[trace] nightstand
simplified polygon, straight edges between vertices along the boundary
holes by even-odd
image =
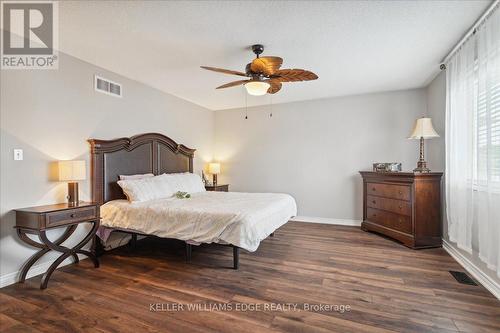
[[[206,192],[207,191],[211,191],[228,192],[229,190],[229,184],[219,184],[215,185],[205,185]]]
[[[99,263],[97,257],[92,253],[82,249],[95,235],[100,223],[99,210],[99,206],[94,203],[81,202],[76,206],[72,206],[66,203],[25,208],[15,210],[16,214],[16,225],[17,233],[20,239],[26,243],[41,250],[30,257],[22,267],[19,282],[24,283],[27,273],[31,266],[44,255],[52,250],[62,253],[50,266],[42,277],[40,289],[45,289],[52,274],[59,265],[66,259],[71,256],[75,262],[79,262],[78,254],[83,254],[89,257],[93,261],[95,268],[99,267]],[[73,234],[77,227],[80,223],[91,223],[92,227],[90,231],[78,244],[71,248],[60,245]],[[57,228],[65,228],[63,234],[53,242],[47,238],[46,231]],[[29,234],[35,235],[39,237],[40,243],[27,236]]]

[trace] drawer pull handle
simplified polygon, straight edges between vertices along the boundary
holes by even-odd
[[[397,192],[400,193],[398,194],[402,195],[402,191],[401,190]]]
[[[375,189],[373,186],[372,191],[376,191],[376,187]]]
[[[402,209],[403,208],[402,205],[399,205],[399,209]]]
[[[373,217],[376,217],[378,215],[376,214],[372,214]]]
[[[72,218],[74,218],[76,215],[73,213],[71,213],[70,216]]]
[[[376,204],[376,201],[374,200],[371,202],[374,204]]]

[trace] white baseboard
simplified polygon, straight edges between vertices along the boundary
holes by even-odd
[[[292,217],[291,221],[304,222],[311,223],[328,224],[335,225],[356,226],[360,226],[362,221],[361,220],[345,219],[328,218],[316,217],[301,216],[297,216],[293,218]]]
[[[45,273],[49,267],[56,259],[50,261],[38,264],[31,267],[27,275],[26,279]],[[0,276],[0,288],[13,284],[18,282],[20,270],[14,272],[3,275]],[[59,268],[67,265],[73,263],[73,258],[70,257],[65,260],[58,266]],[[79,260],[83,260],[88,257],[84,255],[78,254]]]
[[[500,285],[467,258],[460,253],[451,243],[443,239],[443,248],[469,273],[480,283],[498,299],[500,299]]]

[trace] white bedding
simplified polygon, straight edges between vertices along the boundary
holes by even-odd
[[[258,248],[260,242],[295,215],[297,211],[295,200],[290,195],[271,193],[210,192],[192,193],[191,199],[170,198],[153,200],[145,202],[130,203],[126,200],[113,200],[101,206],[102,226],[119,229],[126,229],[167,238],[171,238],[202,243],[229,243],[252,252]]]

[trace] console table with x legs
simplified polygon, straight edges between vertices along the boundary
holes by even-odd
[[[41,281],[40,289],[45,289],[52,274],[61,263],[67,258],[72,257],[75,262],[79,262],[78,254],[82,254],[87,256],[92,260],[95,267],[99,267],[99,263],[97,258],[92,252],[82,249],[95,235],[99,226],[100,219],[99,214],[99,206],[93,203],[81,202],[77,206],[73,206],[66,203],[25,208],[16,210],[16,227],[18,236],[23,242],[39,249],[39,250],[26,261],[21,270],[19,281],[21,284],[25,281],[28,271],[41,257],[52,250],[63,253],[49,266]],[[65,241],[73,234],[78,225],[83,223],[90,223],[92,226],[89,232],[81,241],[71,248],[61,245]],[[47,236],[47,231],[56,228],[65,228],[63,234],[53,241],[49,240]],[[37,236],[40,242],[38,242],[28,236],[28,234]]]

